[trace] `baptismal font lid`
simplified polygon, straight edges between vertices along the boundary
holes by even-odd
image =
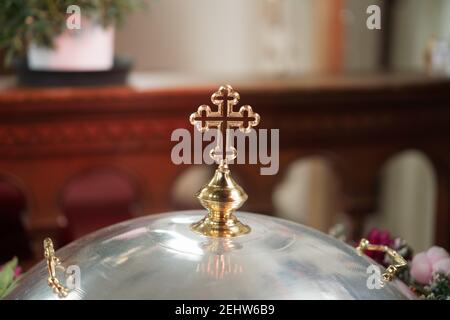
[[[203,104],[190,117],[190,122],[201,132],[217,129],[217,146],[209,153],[218,165],[213,177],[196,195],[202,205],[207,210],[206,217],[204,210],[178,211],[135,218],[100,230],[76,240],[63,248],[55,252],[52,241],[48,238],[44,241],[45,259],[28,271],[9,295],[8,299],[250,299],[397,299],[414,298],[408,288],[394,277],[397,271],[405,266],[406,262],[398,253],[386,246],[374,245],[363,239],[357,248],[303,225],[274,217],[237,211],[247,199],[247,193],[232,179],[229,164],[237,155],[236,149],[231,145],[229,130],[236,129],[246,133],[259,124],[261,118],[247,104],[235,111],[240,96],[230,85],[220,87],[211,97],[214,108]],[[393,262],[382,274],[374,289],[369,286],[367,269],[372,267],[381,268],[375,262],[362,253],[367,250],[385,251]]]

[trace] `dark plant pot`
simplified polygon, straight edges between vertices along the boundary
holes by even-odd
[[[69,86],[73,87],[122,85],[126,84],[128,75],[131,69],[133,64],[131,59],[123,57],[115,57],[113,67],[111,70],[101,71],[57,71],[31,70],[28,66],[26,58],[16,62],[14,66],[18,79],[18,86],[39,87],[65,87]]]

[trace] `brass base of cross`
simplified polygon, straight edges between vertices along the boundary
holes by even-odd
[[[249,233],[251,231],[250,227],[240,222],[234,214],[235,210],[241,207],[248,197],[244,190],[235,182],[227,165],[219,166],[210,182],[201,189],[196,195],[200,202],[208,211],[208,215],[201,220],[191,225],[191,229],[195,232],[205,236],[226,238],[233,237]]]

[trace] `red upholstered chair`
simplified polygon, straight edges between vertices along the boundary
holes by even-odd
[[[103,227],[132,218],[138,203],[138,188],[131,177],[118,170],[106,168],[108,169],[97,169],[82,173],[71,179],[64,189],[62,195],[62,204],[63,210],[68,221],[67,229],[68,233],[68,240],[72,240]]]
[[[21,260],[25,260],[32,257],[31,245],[25,229],[24,227],[22,218],[26,208],[26,198],[22,191],[14,184],[7,180],[0,180],[0,265],[16,256]]]

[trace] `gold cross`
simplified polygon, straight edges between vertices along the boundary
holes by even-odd
[[[252,128],[258,125],[260,120],[260,116],[252,110],[252,107],[248,105],[241,106],[240,111],[234,111],[233,108],[239,101],[240,97],[238,92],[234,91],[230,85],[226,85],[220,87],[216,92],[212,94],[211,99],[212,103],[218,106],[217,111],[212,111],[208,105],[203,105],[199,106],[197,112],[191,114],[190,119],[190,123],[192,124],[202,133],[207,131],[211,128],[216,128],[220,130],[222,135],[222,151],[220,155],[216,153],[212,156],[216,161],[215,156],[221,156],[223,163],[225,163],[230,152],[227,153],[228,138],[227,129],[234,128],[239,128],[239,130],[246,133],[250,132]]]

